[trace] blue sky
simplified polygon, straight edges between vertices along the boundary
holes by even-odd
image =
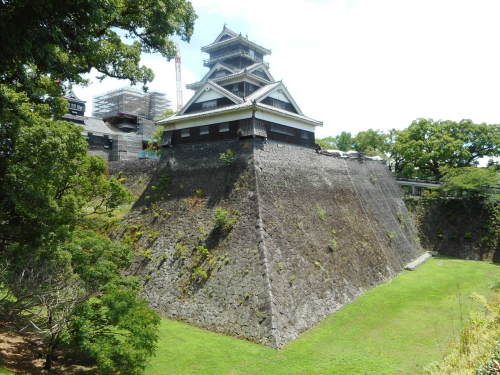
[[[305,113],[311,117],[324,121],[324,127],[317,132],[319,136],[333,135],[345,130],[354,133],[369,128],[386,129],[407,127],[413,119],[420,117],[457,120],[469,118],[477,122],[500,123],[500,21],[500,1],[495,0],[288,0],[193,0],[198,17],[190,44],[181,42],[183,84],[191,83],[201,78],[207,69],[201,64],[205,56],[200,50],[201,46],[211,43],[225,23],[233,30],[247,35],[252,40],[272,50],[272,55],[267,58],[274,77],[283,81]],[[156,79],[150,86],[153,90],[166,92],[175,105],[175,73],[173,62],[168,63],[160,55],[145,55],[142,62],[155,71]],[[92,96],[101,92],[126,85],[126,82],[107,79],[102,83],[96,83],[86,88],[76,88],[75,93],[90,102]],[[185,89],[184,98],[185,103],[192,93]]]

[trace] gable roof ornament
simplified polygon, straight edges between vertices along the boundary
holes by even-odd
[[[218,43],[222,39],[224,35],[228,35],[232,37],[237,37],[238,35],[238,34],[229,28],[228,28],[226,24],[225,23],[222,30],[219,34],[214,41],[214,42],[210,43],[213,44]]]
[[[302,111],[291,95],[282,81],[278,81],[274,83],[266,86],[265,86],[251,94],[247,99],[251,101],[255,100],[260,103],[262,101],[273,93],[279,91],[288,99],[291,105],[292,105],[299,115],[303,115]]]
[[[200,96],[209,90],[213,90],[219,94],[223,97],[225,97],[230,100],[235,104],[239,104],[243,102],[242,98],[234,94],[220,86],[209,79],[204,85],[199,88],[197,92],[193,95],[186,105],[179,111],[179,115],[183,115],[190,106],[197,101]]]

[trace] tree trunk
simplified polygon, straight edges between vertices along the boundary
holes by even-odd
[[[52,348],[50,348],[48,353],[46,354],[44,368],[47,372],[48,373],[52,372],[51,371],[52,365],[52,361],[53,353]]]
[[[44,368],[46,370],[47,374],[50,374],[52,369],[54,352],[57,346],[57,339],[51,339],[49,344],[47,353],[45,357],[45,361]]]

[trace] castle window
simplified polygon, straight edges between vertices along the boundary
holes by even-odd
[[[203,126],[201,127],[200,128],[200,133],[198,134],[202,135],[206,135],[209,134],[209,127],[207,126]]]
[[[308,140],[310,137],[309,132],[307,131],[301,131],[301,138],[304,139]]]
[[[188,128],[186,129],[182,129],[181,132],[181,136],[182,138],[189,137],[190,135],[190,129]]]
[[[274,125],[271,125],[271,131],[275,133],[291,136],[293,136],[295,135],[293,131],[291,129],[287,129],[287,127]]]
[[[213,100],[209,101],[203,102],[201,104],[201,108],[205,110],[213,109],[217,107],[217,100]]]
[[[219,125],[219,132],[229,132],[229,124],[227,123],[223,123]]]

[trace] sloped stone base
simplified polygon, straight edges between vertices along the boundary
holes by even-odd
[[[257,139],[202,144],[180,145],[166,150],[153,179],[126,219],[119,235],[132,237],[141,253],[130,272],[144,277],[143,294],[158,311],[165,316],[215,331],[279,348],[368,289],[392,277],[422,252],[415,240],[415,235],[398,187],[384,165],[377,161],[343,159],[323,156],[308,148]],[[238,221],[226,234],[215,229],[215,208],[222,208]],[[227,166],[218,156],[228,150],[235,151],[235,162]]]

